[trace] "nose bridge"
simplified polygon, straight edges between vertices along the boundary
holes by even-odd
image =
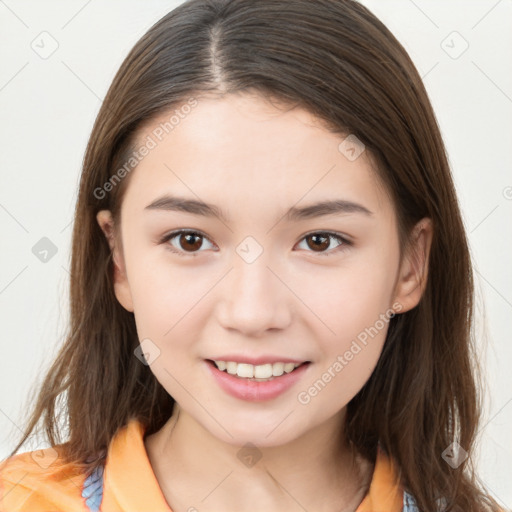
[[[241,331],[264,331],[271,328],[283,328],[289,320],[288,295],[286,288],[276,276],[270,260],[270,251],[266,251],[256,240],[248,236],[236,249],[236,253],[233,258],[233,269],[228,280],[228,284],[224,288],[224,295],[222,299],[222,322],[225,327],[235,328]]]

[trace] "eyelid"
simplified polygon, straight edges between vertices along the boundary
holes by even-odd
[[[301,236],[299,243],[303,241],[308,237],[312,235],[322,235],[336,239],[340,241],[339,245],[333,249],[321,252],[309,251],[305,251],[322,256],[328,256],[341,250],[345,250],[353,246],[353,242],[350,238],[342,233],[324,230],[313,230]],[[179,229],[163,235],[159,241],[160,245],[166,243],[170,240],[180,235],[187,234],[196,234],[207,240],[214,245],[215,245],[208,236],[199,230],[195,229]],[[178,250],[169,244],[167,244],[170,251],[181,256],[197,256],[197,254],[204,251],[189,252]]]

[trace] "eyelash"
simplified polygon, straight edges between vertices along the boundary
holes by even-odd
[[[329,256],[334,252],[338,250],[346,250],[353,245],[351,241],[340,235],[341,234],[325,231],[317,231],[315,232],[311,232],[303,236],[300,242],[313,235],[323,235],[337,240],[341,243],[337,247],[332,250],[315,253],[322,256]],[[206,239],[212,243],[207,236],[198,231],[188,230],[179,230],[170,233],[163,236],[159,243],[163,244],[168,242],[179,235],[188,234],[194,234]],[[168,243],[166,249],[180,256],[190,256],[195,257],[198,253],[204,251],[198,251],[189,253],[178,250]],[[314,253],[316,251],[307,251]]]

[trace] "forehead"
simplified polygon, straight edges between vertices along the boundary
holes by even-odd
[[[132,172],[125,200],[143,207],[164,193],[199,198],[205,201],[220,204],[226,212],[232,207],[254,213],[251,207],[266,207],[281,210],[299,201],[308,202],[328,199],[365,200],[372,210],[385,208],[387,199],[383,188],[373,169],[370,155],[364,150],[356,160],[347,158],[345,140],[348,134],[333,133],[326,128],[324,122],[304,109],[272,104],[261,96],[244,94],[233,94],[220,98],[197,97],[195,106],[188,108],[178,105],[148,122],[138,130],[136,149],[145,144],[151,148]]]

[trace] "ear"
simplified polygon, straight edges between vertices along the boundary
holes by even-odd
[[[132,312],[134,311],[131,293],[126,273],[125,263],[120,245],[116,240],[114,228],[114,224],[110,210],[102,210],[97,213],[96,219],[106,237],[111,250],[114,267],[114,292],[119,302],[127,311]]]
[[[432,243],[433,229],[431,218],[424,218],[415,225],[412,231],[410,238],[410,243],[404,255],[395,289],[395,302],[399,303],[402,307],[396,312],[403,313],[412,309],[419,303],[426,287],[428,276],[428,266],[431,243]]]

